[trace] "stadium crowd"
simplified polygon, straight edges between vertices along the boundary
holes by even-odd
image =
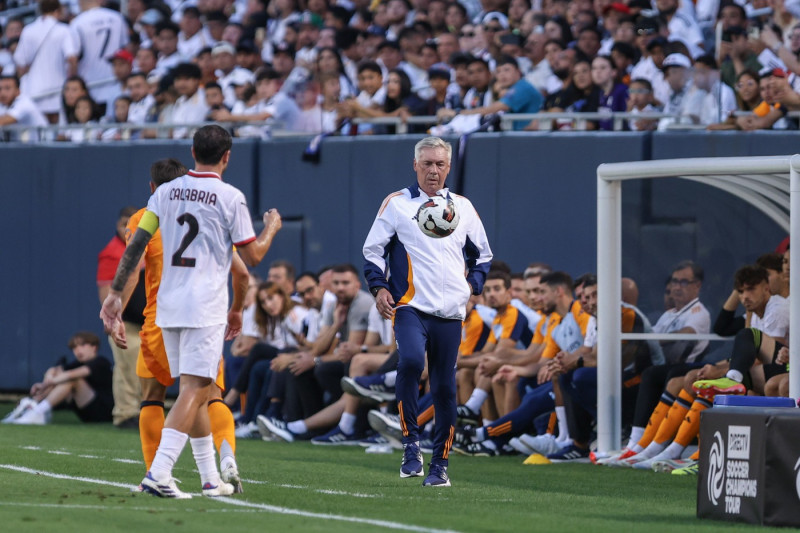
[[[393,133],[396,126],[350,122],[355,118],[436,116],[435,133],[471,131],[500,113],[568,112],[576,113],[663,112],[667,117],[630,118],[623,127],[641,131],[691,124],[716,129],[796,129],[797,121],[786,112],[800,109],[800,11],[795,2],[711,0],[631,0],[627,2],[606,0],[335,0],[130,0],[122,14],[115,2],[99,0],[41,0],[36,19],[0,17],[3,33],[0,45],[0,126],[61,124],[55,139],[76,142],[117,139],[190,136],[190,125],[210,121],[251,123],[234,128],[238,136],[269,136],[272,127],[309,134],[338,131],[344,134]],[[575,119],[561,118],[554,121],[514,121],[514,129],[573,129]],[[588,129],[613,130],[611,118],[585,122]],[[411,123],[408,131],[426,130],[432,125]],[[4,140],[20,139],[19,131],[8,129]],[[119,127],[120,123],[142,124],[142,128]],[[152,128],[158,122],[176,127]]]

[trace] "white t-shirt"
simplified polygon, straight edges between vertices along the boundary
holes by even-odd
[[[180,96],[176,102],[171,121],[177,124],[200,123],[204,122],[209,112],[209,108],[206,102],[203,88],[199,88],[192,97]],[[173,130],[172,137],[176,139],[185,138],[191,135],[193,130],[183,127],[178,127]]]
[[[597,324],[596,317],[592,316],[589,320],[587,324],[586,334],[585,334],[583,346],[588,348],[592,348],[596,345],[597,341]]]
[[[4,115],[8,115],[12,117],[16,120],[16,125],[37,126],[47,126],[48,122],[42,113],[30,98],[23,94],[19,94],[9,107],[0,105],[0,116]],[[27,141],[38,140],[38,133],[32,130],[30,131],[17,131],[9,133],[8,141]]]
[[[217,82],[220,86],[223,93],[225,105],[231,108],[236,104],[237,100],[234,87],[231,83],[236,80],[241,83],[246,81],[253,84],[255,83],[255,76],[250,70],[237,66],[227,74],[220,70],[216,70],[216,74],[218,78]]]
[[[74,18],[70,23],[76,46],[80,54],[80,58],[78,66],[78,74],[87,82],[92,98],[99,103],[114,103],[109,102],[114,85],[118,83],[113,74],[112,66],[109,60],[117,51],[128,44],[128,26],[123,16],[118,12],[102,7],[96,7],[83,12]]]
[[[389,345],[393,343],[394,337],[392,320],[383,318],[375,305],[369,311],[367,330],[369,332],[379,333],[381,345]]]
[[[67,76],[66,58],[77,56],[78,52],[68,26],[59,22],[50,15],[41,17],[24,27],[14,54],[14,62],[19,66],[29,66],[30,70],[20,79],[20,87],[22,92],[33,99],[43,113],[57,113],[61,105],[61,90]]]
[[[706,334],[710,332],[711,320],[709,312],[701,302],[696,298],[679,310],[674,308],[665,312],[653,327],[653,331],[657,333],[665,333],[676,332],[685,328],[692,328],[696,334]],[[682,359],[686,362],[694,362],[708,345],[709,341],[676,341],[664,347],[664,354],[668,363],[674,363],[679,361],[683,355],[683,352],[689,348],[689,343],[694,344],[688,355]]]
[[[165,259],[158,297],[158,311],[156,322],[159,327],[173,327],[194,328],[225,324],[227,320],[228,302],[228,290],[227,285],[234,245],[241,246],[256,239],[251,218],[243,193],[225,182],[215,173],[191,171],[185,175],[159,187],[149,200],[147,209],[159,217]]]
[[[127,121],[132,123],[143,124],[145,123],[149,111],[152,106],[155,105],[155,99],[152,94],[147,94],[143,99],[138,102],[131,102],[130,104]]]
[[[783,338],[788,338],[790,326],[789,323],[789,300],[778,295],[771,296],[766,305],[763,317],[759,317],[754,312],[751,317],[750,326],[759,330],[772,337]]]
[[[301,306],[294,306],[286,317],[276,325],[272,333],[262,334],[255,320],[256,308],[254,304],[243,312],[243,316],[242,335],[258,338],[263,342],[271,345],[279,350],[283,350],[299,346],[295,336],[303,333],[306,316],[308,315],[308,309]]]
[[[184,33],[180,32],[178,36],[178,53],[185,58],[194,58],[204,47],[210,47],[210,43],[206,40],[205,35],[202,31],[198,31],[195,35],[187,39]]]

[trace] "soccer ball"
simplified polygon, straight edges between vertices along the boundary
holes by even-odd
[[[459,222],[459,215],[455,207],[453,200],[438,196],[434,196],[422,204],[418,210],[416,217],[419,227],[424,234],[433,238],[440,238],[447,237],[455,231]]]

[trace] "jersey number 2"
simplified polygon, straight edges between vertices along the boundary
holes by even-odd
[[[183,267],[194,267],[197,259],[189,257],[183,257],[182,255],[199,233],[199,225],[197,220],[191,213],[184,213],[177,218],[177,222],[181,225],[188,224],[188,231],[183,238],[179,247],[172,257],[172,266]]]

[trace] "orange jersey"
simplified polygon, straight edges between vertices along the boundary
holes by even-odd
[[[482,350],[489,336],[490,330],[479,313],[477,309],[473,309],[462,323],[462,338],[458,353],[462,356],[468,356],[473,354]]]
[[[147,304],[144,311],[145,324],[154,324],[156,315],[156,303],[157,295],[160,284],[163,265],[163,248],[160,231],[161,230],[157,230],[146,247],[144,258],[145,266],[145,285]],[[146,208],[142,208],[130,217],[126,230],[126,241],[129,241],[135,232]]]
[[[488,342],[496,345],[501,339],[510,339],[516,342],[516,348],[525,349],[530,342],[531,336],[526,317],[515,307],[509,304],[503,310],[498,312],[493,321]]]
[[[562,317],[554,313],[551,316],[555,323],[557,317],[558,324],[553,326],[553,328],[548,334],[545,340],[545,347],[542,355],[542,359],[552,359],[561,351],[572,352],[583,345],[583,340],[586,334],[591,315],[583,311],[578,301],[573,301],[566,316]]]

